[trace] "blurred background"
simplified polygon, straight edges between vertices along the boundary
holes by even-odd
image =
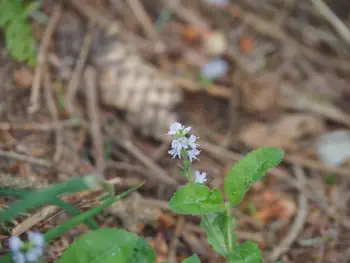
[[[320,0],[78,0],[57,1],[10,0],[0,2],[0,185],[19,188],[38,187],[89,173],[97,173],[111,182],[119,192],[146,180],[146,184],[141,189],[97,216],[101,226],[124,227],[145,237],[156,251],[158,261],[178,262],[196,252],[204,262],[225,262],[213,252],[200,228],[198,218],[174,214],[166,205],[178,185],[186,182],[179,172],[179,163],[168,154],[170,142],[166,134],[172,122],[177,121],[192,127],[193,134],[199,136],[200,160],[193,163],[193,168],[208,173],[208,185],[221,188],[225,174],[240,157],[252,149],[269,146],[282,148],[286,153],[284,162],[253,186],[244,200],[233,212],[238,217],[237,230],[240,241],[252,240],[260,245],[267,263],[281,259],[285,262],[350,262],[350,84],[350,2],[345,0],[330,1]],[[39,211],[24,215],[8,229],[0,229],[0,252],[9,234],[20,234],[32,229],[45,231],[68,216],[57,209],[34,217]],[[49,257],[53,261],[66,249],[74,238],[87,231],[86,226],[80,226],[50,245]],[[83,209],[91,208],[97,202],[96,195],[83,193],[71,196],[69,202]],[[0,210],[10,199],[0,198]]]

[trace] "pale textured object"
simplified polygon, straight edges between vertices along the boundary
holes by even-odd
[[[178,115],[176,112],[179,104],[182,100],[182,90],[175,86],[173,81],[168,78],[150,64],[145,62],[132,47],[131,43],[125,43],[114,29],[111,27],[107,29],[95,29],[92,41],[92,49],[90,53],[89,62],[98,70],[99,80],[100,96],[103,104],[117,108],[126,112],[126,117],[127,121],[140,130],[143,135],[155,137],[164,135],[167,131],[170,124],[178,120]],[[63,17],[58,32],[57,36],[61,43],[59,46],[60,57],[77,57],[80,50],[76,48],[82,46],[82,33],[84,30],[81,22],[77,19],[70,17],[70,21]],[[80,44],[72,43],[72,41],[80,43]]]
[[[221,8],[226,7],[230,4],[229,0],[203,0],[203,2],[209,5],[213,5]]]
[[[335,166],[339,166],[345,162],[348,158],[350,161],[350,132],[346,131],[337,131],[328,133],[318,138],[316,144],[316,150],[318,154],[319,159],[323,162],[329,165]]]
[[[225,36],[222,32],[218,31],[214,31],[207,36],[204,43],[204,49],[206,53],[207,54],[211,56],[219,56],[225,53],[226,50],[228,46],[228,42]]]

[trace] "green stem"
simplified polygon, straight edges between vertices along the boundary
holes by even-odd
[[[191,170],[191,161],[189,159],[186,151],[183,151],[182,155],[184,159],[184,173],[185,177],[187,177],[188,178],[190,182],[194,182],[194,180]]]
[[[227,222],[227,226],[228,242],[228,251],[231,252],[232,250],[232,234],[233,228],[232,224],[231,215],[230,210],[231,212],[231,207],[229,203],[227,201],[225,205],[226,209],[226,214],[228,219]]]

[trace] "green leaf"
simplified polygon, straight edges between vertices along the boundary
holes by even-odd
[[[229,259],[228,263],[262,263],[262,254],[259,248],[258,249],[258,245],[253,242],[249,241],[247,241],[235,247],[235,248],[229,255]]]
[[[206,232],[208,241],[215,251],[221,255],[227,257],[231,249],[236,246],[237,238],[235,232],[232,230],[236,227],[236,223],[234,218],[229,216],[225,211],[220,213],[212,213],[207,215],[202,218],[200,226]],[[231,235],[231,240],[229,240],[229,235]]]
[[[200,261],[197,255],[195,254],[190,257],[182,261],[181,263],[200,263]]]
[[[228,199],[231,205],[236,205],[243,200],[245,194],[253,183],[260,179],[266,172],[267,170],[276,166],[282,161],[284,155],[284,151],[280,149],[276,148],[261,148],[251,152],[244,157],[237,163],[231,168],[226,177],[224,183],[224,189]]]
[[[188,184],[178,189],[174,194],[169,202],[170,208],[177,212],[187,214],[197,214],[197,215],[223,211],[224,209],[223,197],[221,193],[218,189],[211,190],[206,186],[201,184],[193,183],[188,183]]]
[[[123,229],[105,228],[101,228],[101,229],[90,232],[84,235],[73,243],[63,254],[57,263],[69,263],[73,262],[80,263],[97,263],[101,262],[108,263],[154,263],[155,259],[155,255],[150,245],[142,238],[138,238],[136,234],[127,231]]]

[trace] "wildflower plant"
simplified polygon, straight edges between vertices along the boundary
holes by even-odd
[[[210,189],[207,185],[206,173],[192,170],[191,166],[194,161],[199,161],[198,137],[190,133],[191,128],[178,123],[172,123],[168,135],[173,138],[169,152],[173,159],[178,159],[182,162],[181,171],[188,181],[185,185],[178,188],[169,201],[170,208],[180,214],[197,215],[201,217],[200,227],[206,232],[208,242],[217,253],[226,258],[226,263],[262,263],[262,255],[257,244],[250,241],[239,244],[235,232],[236,220],[231,214],[231,208],[239,204],[252,184],[261,178],[267,170],[276,166],[280,163],[284,155],[282,150],[275,148],[260,148],[249,153],[233,166],[224,179],[224,193],[218,189]],[[93,216],[139,187],[140,185],[116,196],[107,182],[100,182],[89,177],[73,181],[69,189],[74,189],[73,185],[79,186],[81,191],[84,187],[88,188],[97,184],[103,187],[106,193],[102,204],[83,213],[77,214],[72,218],[42,235],[32,232],[28,233],[28,242],[23,242],[17,237],[11,237],[9,243],[10,253],[0,258],[0,262],[14,262],[18,263],[35,262],[41,262],[44,251],[44,239],[46,244],[62,235],[77,225],[85,223],[93,229],[74,241],[70,246],[55,263],[69,263],[73,262],[82,263],[155,263],[156,257],[151,245],[147,243],[145,239],[123,229],[109,228],[96,228],[96,223],[87,220]],[[16,203],[13,210],[10,205],[9,211],[0,214],[0,224],[5,220],[11,220],[24,204],[20,202],[21,206]],[[53,193],[50,200],[58,205],[63,204],[57,200],[58,190],[67,189],[67,184],[64,189],[61,185],[52,187],[55,191],[42,190],[47,194]],[[200,263],[199,257],[195,254],[180,263]],[[31,194],[24,202],[27,208],[35,206]],[[70,207],[65,205],[64,207],[70,211]]]

